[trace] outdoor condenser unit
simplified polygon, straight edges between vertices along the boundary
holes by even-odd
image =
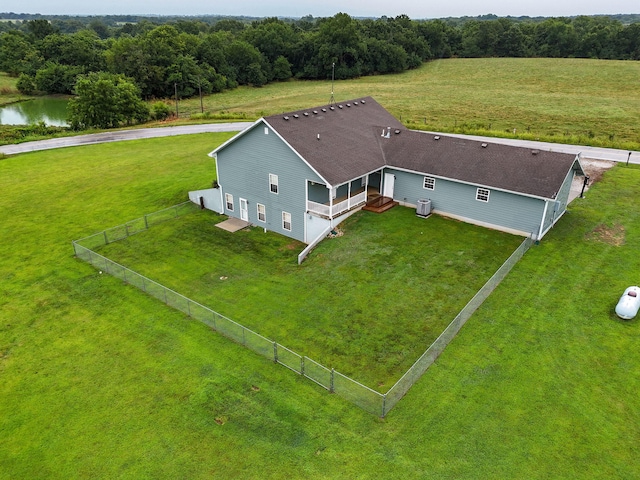
[[[419,199],[417,205],[416,214],[417,216],[426,217],[430,215],[431,213],[431,200],[429,199]]]

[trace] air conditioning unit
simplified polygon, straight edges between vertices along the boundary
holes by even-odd
[[[431,204],[431,200],[429,199],[419,199],[417,204],[416,215],[422,217],[428,217],[431,213],[432,206]]]

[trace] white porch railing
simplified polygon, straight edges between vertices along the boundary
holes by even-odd
[[[357,206],[366,202],[367,192],[364,191],[335,204],[332,206],[310,201],[307,202],[307,209],[309,212],[318,214],[327,217],[332,218]]]

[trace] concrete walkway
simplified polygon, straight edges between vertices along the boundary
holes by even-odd
[[[0,146],[0,153],[10,155],[34,151],[102,143],[128,140],[152,138],[179,135],[215,132],[233,132],[243,130],[252,124],[252,122],[237,122],[233,123],[205,124],[165,127],[147,128],[113,131],[44,140],[11,145]]]

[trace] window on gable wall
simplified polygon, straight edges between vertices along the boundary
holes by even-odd
[[[232,211],[234,210],[233,195],[226,193],[225,196],[225,201],[227,210]]]
[[[476,200],[484,202],[489,202],[490,190],[483,188],[478,188],[476,194]]]
[[[258,203],[257,206],[257,212],[258,220],[262,222],[266,222],[266,210],[265,205]]]
[[[270,190],[273,193],[277,194],[278,192],[278,176],[273,174],[269,174],[269,178]]]
[[[423,184],[423,188],[429,190],[434,190],[435,188],[435,178],[425,176],[424,179]]]

